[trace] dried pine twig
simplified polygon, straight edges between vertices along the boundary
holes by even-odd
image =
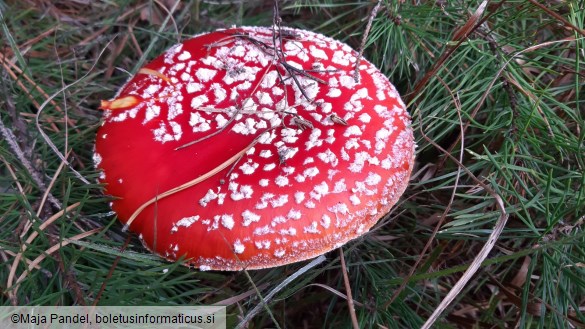
[[[24,280],[34,267],[36,266],[49,255],[69,244],[73,241],[76,241],[92,235],[101,231],[103,228],[97,228],[95,229],[78,234],[70,238],[65,239],[65,241],[59,242],[55,244],[46,250],[42,253],[30,263],[28,267],[17,279],[13,289],[11,292],[12,294],[16,295],[19,286]]]
[[[462,169],[458,167],[454,184],[448,205],[442,213],[432,232],[418,258],[414,265],[411,268],[408,274],[399,287],[394,293],[390,299],[385,304],[383,309],[387,309],[396,299],[404,289],[409,282],[414,273],[425,256],[428,250],[431,246],[439,230],[442,226],[450,211],[456,196]],[[448,86],[443,80],[439,78],[439,81],[443,84],[450,95],[456,108],[459,121],[460,133],[464,134],[461,104],[459,98],[455,96]],[[459,152],[459,162],[463,164],[463,160],[465,145],[463,137],[461,140]]]
[[[461,277],[433,312],[421,328],[428,329],[434,324],[441,314],[451,303],[464,288],[478,270],[483,262],[487,257],[500,236],[507,222],[509,215],[506,210],[504,202],[500,195],[489,186],[475,176],[471,171],[439,145],[423,133],[421,128],[421,133],[424,139],[442,152],[452,160],[457,166],[465,171],[477,184],[481,186],[493,197],[500,212],[500,216],[494,225],[492,231],[487,240],[471,264]]]
[[[32,179],[39,189],[44,194],[46,194],[49,201],[56,209],[61,209],[62,205],[60,201],[55,198],[50,192],[45,183],[41,175],[33,166],[25,155],[23,151],[18,144],[14,135],[11,130],[6,127],[0,116],[0,133],[8,144],[19,161],[22,165],[27,171]]]
[[[378,0],[376,6],[372,10],[369,16],[367,25],[363,35],[356,62],[354,72],[354,79],[357,84],[360,80],[359,68],[365,47],[366,42],[374,19],[377,15],[377,11],[378,12],[381,5],[381,0]]]
[[[420,92],[426,85],[432,77],[436,75],[439,70],[446,62],[451,55],[465,42],[467,37],[482,25],[490,17],[496,13],[499,8],[505,4],[508,0],[502,0],[486,15],[482,19],[481,17],[486,9],[488,1],[484,0],[465,24],[455,32],[451,40],[458,43],[452,46],[448,46],[444,53],[442,54],[428,71],[415,85],[405,102],[409,103],[420,94]]]
[[[221,164],[216,167],[205,174],[197,178],[162,193],[149,200],[143,204],[130,216],[128,220],[125,224],[123,230],[124,231],[128,230],[128,229],[132,223],[142,211],[152,204],[156,203],[157,201],[179,192],[196,185],[210,178],[229,166],[236,161],[243,155],[251,148],[255,145],[258,139],[256,140]]]
[[[344,282],[347,298],[346,298],[351,319],[352,323],[354,329],[358,329],[360,328],[355,311],[355,307],[353,302],[353,298],[351,290],[351,287],[349,279],[348,274],[347,275],[348,270],[346,266],[344,255],[342,247],[339,247],[341,266],[342,274]]]
[[[248,324],[259,312],[263,307],[267,307],[267,303],[281,290],[294,280],[314,267],[326,260],[325,256],[321,255],[316,258],[288,277],[269,292],[263,299],[259,291],[257,291],[257,295],[261,297],[261,303],[260,303],[250,311],[238,325],[236,329],[246,328]],[[253,283],[253,282],[247,271],[243,272],[248,276],[248,280]],[[278,324],[275,322],[276,326]]]
[[[8,291],[8,294],[11,299],[16,300],[16,289],[10,289],[14,284],[15,286],[14,280],[17,268],[20,261],[23,255],[27,248],[38,235],[42,231],[51,224],[62,216],[76,208],[80,205],[80,202],[77,202],[58,212],[42,223],[37,230],[31,233],[31,234],[21,246],[21,248],[19,252],[14,259],[8,277],[6,286]],[[29,266],[29,270],[34,267],[34,265],[39,263],[32,262]],[[19,279],[17,283],[21,280]]]

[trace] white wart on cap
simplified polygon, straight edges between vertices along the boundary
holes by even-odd
[[[175,46],[140,70],[121,90],[115,99],[101,103],[106,115],[97,135],[95,159],[108,193],[116,197],[112,204],[120,219],[138,233],[147,247],[163,257],[174,260],[184,256],[189,264],[204,270],[233,270],[266,268],[309,259],[333,249],[367,232],[396,202],[407,186],[414,159],[414,144],[409,115],[396,90],[384,75],[369,62],[361,60],[359,83],[353,79],[357,53],[345,44],[316,33],[290,29],[273,39],[273,29],[260,27],[242,27],[200,35]]]

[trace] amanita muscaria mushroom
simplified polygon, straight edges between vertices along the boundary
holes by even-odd
[[[325,36],[303,30],[256,27],[240,27],[199,35],[173,47],[141,69],[121,90],[113,100],[103,101],[104,121],[97,134],[95,164],[100,169],[107,193],[115,197],[111,205],[121,221],[138,233],[146,246],[166,259],[173,260],[184,257],[187,263],[203,270],[233,270],[266,268],[308,259],[329,251],[367,232],[396,202],[405,189],[413,166],[414,144],[409,116],[396,90],[384,75],[369,62],[361,60],[358,81],[353,74],[357,53],[348,46]]]

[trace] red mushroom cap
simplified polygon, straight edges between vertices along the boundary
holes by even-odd
[[[97,135],[95,165],[103,170],[101,181],[106,184],[107,193],[117,197],[111,204],[120,219],[138,233],[147,247],[171,261],[184,256],[189,264],[204,270],[233,270],[266,268],[308,259],[327,252],[365,233],[395,204],[407,185],[413,164],[415,146],[408,113],[396,90],[384,75],[369,62],[362,60],[359,68],[360,80],[353,79],[357,53],[345,44],[315,33],[290,29],[274,32],[273,28],[243,27],[202,34],[173,47],[140,70],[121,90],[115,99],[101,103],[106,115]]]

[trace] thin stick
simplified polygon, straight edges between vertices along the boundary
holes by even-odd
[[[49,277],[50,277],[54,274],[44,269],[38,265],[35,265],[34,268],[41,271],[46,275]],[[6,249],[2,249],[1,252],[6,254],[10,256],[16,257],[17,253],[11,251]],[[32,261],[26,258],[24,258],[23,261],[30,265]]]
[[[568,21],[563,17],[555,12],[551,10],[542,4],[541,4],[536,1],[532,0],[528,0],[529,2],[538,7],[549,15],[560,21],[566,26],[568,26],[574,30],[578,33],[584,36],[585,36],[585,30],[581,29]]]
[[[59,166],[41,199],[41,201],[36,213],[36,217],[40,217],[41,212],[48,197],[51,196],[50,190],[51,190],[57,178],[64,167],[65,163],[61,162],[60,166]],[[26,224],[21,234],[20,235],[21,238],[24,237],[33,224],[32,220],[28,219]],[[70,152],[66,155],[69,156]]]
[[[312,76],[311,75],[288,64],[284,55],[283,45],[283,41],[282,36],[283,34],[281,26],[282,20],[279,14],[278,1],[274,1],[273,26],[273,33],[272,37],[273,41],[273,48],[279,62],[285,69],[290,75],[298,89],[308,102],[312,103],[314,101],[309,98],[304,89],[304,87],[300,82],[296,76],[296,74],[300,74],[306,77],[315,81],[321,82],[325,85],[325,81]],[[277,31],[278,33],[278,47],[277,44]]]
[[[261,302],[252,309],[236,327],[236,329],[240,329],[245,328],[248,323],[263,307],[267,307],[267,303],[281,290],[291,282],[312,268],[316,266],[326,260],[325,256],[321,255],[314,259],[308,264],[304,266],[300,269],[287,278],[278,285],[263,298],[258,291],[258,295],[261,297]],[[248,278],[250,281],[251,279],[249,276]]]
[[[240,114],[243,109],[241,105],[236,111],[226,123],[226,124],[216,131],[212,133],[193,141],[187,143],[175,148],[175,151],[185,148],[212,137],[217,135],[224,131],[236,118]],[[241,104],[244,105],[248,103],[256,92],[264,80],[267,74],[272,67],[273,66],[272,61],[266,69],[263,75],[260,80],[253,89],[250,94]]]
[[[109,280],[112,276],[119,262],[123,255],[119,254],[114,260],[106,276],[100,287],[100,289],[94,300],[94,302],[92,306],[96,307],[99,302]],[[131,240],[131,235],[128,235],[124,243],[120,248],[120,253],[122,253],[124,253],[128,246]]]
[[[39,119],[43,111],[47,104],[51,102],[56,97],[63,92],[88,77],[95,67],[108,46],[115,39],[111,39],[108,43],[100,52],[98,56],[86,74],[79,79],[63,87],[55,93],[46,99],[40,106],[35,117],[35,122],[37,129],[47,144],[53,151],[68,167],[75,175],[81,181],[86,184],[90,184],[91,183],[71,166],[71,165],[63,155],[58,149],[41,127]]]
[[[45,221],[40,225],[38,230],[31,233],[31,234],[21,246],[21,251],[18,253],[13,261],[7,281],[6,289],[10,298],[16,298],[16,294],[14,290],[10,290],[13,284],[15,274],[18,264],[22,258],[24,253],[27,248],[38,235],[42,231],[48,226],[65,214],[69,212],[79,206],[81,202],[78,202],[58,212]]]
[[[241,294],[234,296],[228,298],[214,303],[209,306],[230,306],[240,302],[255,294],[257,294],[257,291],[262,290],[271,285],[267,282],[260,285],[261,286],[256,286],[257,289],[253,289]],[[221,288],[226,288],[228,284],[224,284]],[[205,297],[204,297],[199,300],[204,300],[207,298]],[[232,283],[229,281],[227,281],[227,283]],[[209,293],[208,296],[213,294]]]
[[[494,225],[493,230],[488,239],[473,261],[461,277],[437,307],[421,328],[426,329],[430,329],[442,313],[451,303],[463,289],[480,267],[483,262],[487,257],[495,245],[507,222],[509,215],[506,211],[504,203],[501,197],[492,188],[482,181],[478,179],[475,175],[458,160],[442,147],[433,141],[422,131],[422,127],[419,127],[422,135],[424,139],[442,152],[448,157],[460,168],[464,171],[479,185],[483,188],[495,199],[497,207],[500,211],[500,216]]]
[[[493,87],[498,80],[502,75],[507,66],[514,60],[519,56],[526,52],[528,52],[542,48],[551,45],[559,43],[570,42],[574,42],[585,39],[585,38],[580,38],[568,37],[564,39],[545,42],[532,46],[517,52],[507,60],[497,72],[490,83],[488,85],[485,91],[480,98],[478,103],[467,117],[474,118],[482,107],[486,99],[491,95],[491,91]],[[544,118],[545,123],[549,124],[537,103],[536,104],[536,108],[538,111]],[[464,132],[466,132],[472,122],[467,121],[464,127]],[[461,137],[461,135],[458,135],[456,140],[452,144],[456,145]],[[450,155],[450,149],[446,152]],[[520,89],[521,93],[524,90]],[[517,86],[516,83],[512,85]],[[549,133],[553,133],[550,130]],[[548,124],[547,128],[549,128]]]
[[[354,329],[360,329],[359,325],[355,311],[355,308],[351,291],[351,287],[348,275],[342,247],[339,247],[341,265],[344,282],[347,298],[347,302],[352,323]]]
[[[408,99],[404,102],[409,103],[417,97],[430,79],[440,70],[450,56],[467,40],[467,36],[469,35],[477,29],[486,21],[499,10],[500,7],[508,1],[506,0],[502,0],[496,4],[486,16],[481,19],[480,20],[478,15],[474,14],[467,23],[456,31],[452,39],[452,41],[457,43],[452,46],[448,46],[443,54],[436,60],[431,68],[415,85],[412,92],[408,94]],[[483,10],[487,7],[482,4],[477,8]],[[478,23],[472,26],[471,26],[469,21],[476,22]],[[480,22],[477,22],[478,18]]]
[[[33,96],[31,92],[24,84],[20,79],[23,78],[31,84],[33,88],[37,90],[43,97],[48,98],[49,96],[42,88],[21,69],[9,60],[0,52],[0,62],[2,62],[4,67],[6,71],[15,81],[22,89],[26,94],[35,107],[39,108],[39,104]],[[62,112],[62,110],[56,102],[52,100],[51,104],[60,112]],[[53,124],[52,128],[56,131],[59,129]],[[14,69],[18,75],[13,72]],[[74,125],[70,121],[69,124]]]
[[[16,172],[12,167],[12,166],[4,157],[0,155],[0,161],[2,161],[9,172],[13,180],[16,185],[18,190],[21,194],[26,200],[27,195],[24,190],[23,186],[20,183],[17,176],[16,177]]]
[[[26,270],[20,275],[15,284],[15,288],[11,291],[15,296],[18,289],[18,285],[24,280],[30,271],[34,268],[43,260],[49,255],[74,241],[80,240],[86,237],[94,234],[102,230],[102,228],[98,228],[81,233],[70,238],[65,238],[65,241],[62,241],[54,245],[45,251],[31,262]]]
[[[180,0],[176,0],[176,2],[173,6],[171,10],[171,12],[161,1],[157,0],[153,1],[158,4],[167,14],[167,18],[170,19],[174,27],[177,39],[178,44],[179,43],[181,42],[180,37],[181,33],[179,31],[178,26],[172,14],[177,7],[178,5],[181,1]]]
[[[154,197],[140,206],[132,215],[128,220],[124,226],[122,231],[126,231],[132,223],[143,210],[150,205],[161,200],[162,199],[196,185],[208,179],[224,169],[237,160],[242,156],[252,147],[257,143],[257,139],[242,150],[231,157],[227,160],[203,175],[197,178],[164,192],[161,194]]]
[[[404,289],[408,283],[435,239],[438,232],[450,211],[458,189],[461,172],[461,168],[458,166],[453,188],[449,202],[435,226],[428,240],[420,254],[420,256],[410,270],[408,274],[399,287],[394,293],[390,300],[385,303],[383,308],[386,309],[392,304]],[[465,133],[463,127],[463,122],[461,114],[461,104],[459,98],[455,96],[446,83],[441,78],[437,77],[449,93],[452,99],[458,114],[460,131],[462,135]],[[461,139],[459,154],[459,161],[463,164],[463,159],[465,144],[465,139]]]
[[[322,288],[328,291],[337,296],[346,300],[348,299],[348,296],[339,291],[334,289],[331,287],[324,284],[317,283],[313,283],[305,286],[304,288],[312,287],[313,286]],[[361,307],[365,307],[370,311],[375,311],[375,309],[371,307],[367,307],[367,306],[355,300],[353,300],[353,304],[356,306]]]
[[[29,174],[39,189],[44,192],[48,190],[44,182],[42,177],[30,162],[24,152],[19,145],[15,136],[12,131],[7,128],[4,124],[0,116],[0,133],[4,138],[7,142],[16,157]],[[55,198],[50,192],[48,195],[48,199],[55,208],[60,209],[62,208],[60,201]]]
[[[37,217],[40,217],[40,215],[46,201],[50,194],[50,192],[54,185],[58,177],[63,169],[65,165],[65,162],[61,161],[61,162],[49,184],[41,199],[41,202],[38,208],[36,213]],[[71,153],[71,151],[69,151],[66,156],[68,158]],[[26,232],[26,228],[23,233]]]
[[[497,206],[501,214],[495,224],[492,232],[488,238],[488,240],[463,275],[444,298],[423,326],[423,329],[431,328],[441,314],[450,304],[472,278],[495,245],[507,222],[509,215],[506,211],[504,203],[501,197],[490,187],[475,176],[469,169],[464,166],[446,150],[433,141],[422,132],[422,127],[419,127],[423,138],[450,158],[456,165],[462,169],[494,198]],[[561,40],[557,40],[543,43],[529,47],[517,53],[508,60],[502,67],[489,85],[487,90],[491,89],[498,78],[507,65],[518,56],[525,52],[531,51],[548,45],[565,42],[574,42],[584,38],[568,38]],[[478,108],[483,103],[488,93],[486,92],[480,101]]]
[[[354,77],[354,81],[358,84],[360,81],[359,67],[362,58],[365,47],[366,41],[368,36],[374,19],[377,15],[377,13],[381,5],[381,0],[378,0],[377,4],[372,10],[370,14],[366,28],[363,35],[359,51],[355,66]]]
[[[161,34],[166,28],[168,23],[172,18],[172,14],[174,13],[181,1],[176,1],[169,11],[167,11],[168,15],[166,16],[157,32],[154,36],[146,50],[144,51],[143,56],[139,58],[139,59],[135,65],[133,71],[134,72],[138,71],[139,68],[143,67],[148,55],[157,44]]]
[[[232,115],[230,119],[226,122],[224,126],[212,133],[205,136],[184,144],[174,149],[176,151],[181,149],[186,148],[202,141],[213,137],[223,132],[226,128],[226,127],[230,125],[241,112],[241,108],[237,108],[236,112]]]

